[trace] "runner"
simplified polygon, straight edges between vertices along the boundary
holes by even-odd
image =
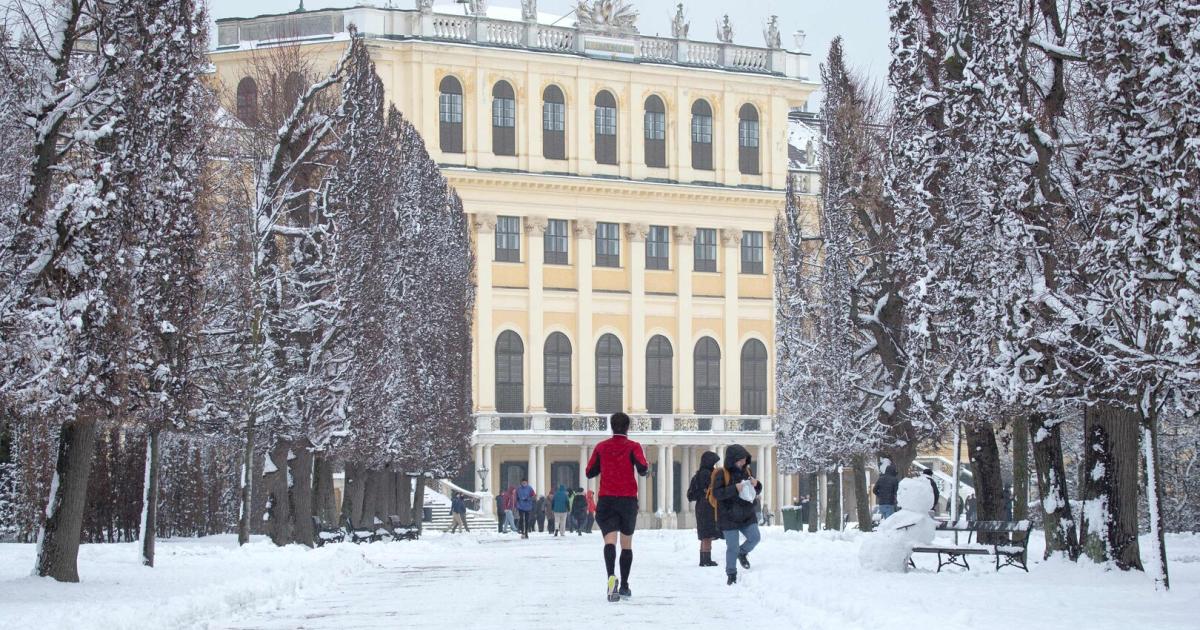
[[[615,602],[632,596],[628,580],[632,562],[632,542],[638,509],[637,495],[638,487],[634,471],[645,477],[649,467],[640,444],[627,438],[631,420],[626,414],[619,412],[611,415],[610,424],[614,436],[597,444],[589,461],[586,472],[588,478],[601,477],[595,518],[604,538],[604,556],[608,579],[607,584],[608,601]],[[621,578],[619,588],[614,572],[618,532],[621,541],[620,568]]]

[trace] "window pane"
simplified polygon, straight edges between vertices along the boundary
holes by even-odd
[[[547,131],[563,131],[565,128],[565,105],[561,103],[544,102],[543,107],[543,129]]]
[[[596,134],[601,135],[616,135],[616,108],[599,106],[595,110],[595,124]]]
[[[741,120],[739,123],[739,144],[743,147],[757,148],[759,145],[759,125],[758,121],[748,120]]]
[[[439,114],[441,122],[456,123],[461,123],[463,119],[463,103],[461,94],[452,94],[442,93],[439,97]]]
[[[711,116],[702,116],[698,115],[692,117],[692,141],[697,143],[712,144],[712,120]]]
[[[648,269],[664,270],[669,268],[669,228],[665,226],[651,226],[646,243],[647,253],[647,260],[646,264]]]
[[[712,228],[698,228],[694,245],[695,255],[695,271],[701,271],[712,272],[716,271],[716,230]]]
[[[619,257],[620,251],[619,224],[601,222],[597,224],[596,249],[596,266],[619,267],[620,263]]]
[[[546,264],[568,264],[568,253],[567,220],[551,219],[548,223],[544,241],[544,256]]]
[[[645,112],[644,127],[645,138],[652,140],[665,140],[665,113],[659,112],[649,112]]]
[[[492,126],[510,128],[515,126],[515,100],[504,98],[498,98],[493,100],[493,107],[492,111],[493,119]]]
[[[750,273],[759,274],[763,272],[763,233],[760,231],[745,231],[742,236],[741,251],[742,269],[742,273]]]
[[[501,216],[497,218],[495,260],[503,262],[520,262],[520,231],[521,221],[519,217]]]

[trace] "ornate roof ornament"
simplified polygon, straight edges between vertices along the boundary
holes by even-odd
[[[733,30],[730,19],[728,14],[725,14],[717,29],[717,37],[718,41],[729,44],[733,42]]]
[[[590,3],[586,0],[578,0],[576,12],[578,26],[582,28],[601,31],[627,33],[638,33],[636,23],[639,15],[637,10],[630,5],[624,0],[594,0]]]
[[[683,4],[679,3],[674,17],[672,21],[672,34],[675,39],[687,39],[690,23],[686,21],[684,14]]]
[[[468,9],[470,14],[476,16],[485,17],[487,12],[486,0],[468,0]]]
[[[527,22],[533,22],[537,20],[537,0],[521,0],[522,19]]]
[[[778,49],[782,48],[781,35],[778,25],[778,15],[771,15],[764,31],[764,38],[767,47],[771,49]]]
[[[416,5],[420,13],[425,14],[431,13],[433,5],[433,0],[417,0]]]

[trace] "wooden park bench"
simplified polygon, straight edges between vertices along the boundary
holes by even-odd
[[[410,527],[404,524],[398,515],[389,515],[388,519],[390,527],[389,535],[395,540],[418,540],[421,532],[418,528]]]
[[[320,547],[327,543],[336,542],[342,542],[346,539],[344,530],[324,524],[318,516],[314,515],[312,519],[314,527],[316,545]]]
[[[351,518],[347,516],[345,517],[346,525],[345,531],[349,535],[351,542],[358,544],[364,542],[372,543],[382,540],[382,536],[378,529],[367,529],[355,526]]]
[[[1017,566],[1028,572],[1027,561],[1027,548],[1031,526],[1028,520],[1021,521],[981,521],[969,522],[966,526],[948,525],[939,526],[938,531],[967,532],[968,536],[965,544],[938,545],[920,546],[912,548],[913,553],[925,553],[938,554],[938,572],[945,566],[959,566],[969,570],[968,555],[994,555],[997,572],[1002,566]],[[988,543],[972,543],[972,537],[979,539],[979,534],[987,534]]]

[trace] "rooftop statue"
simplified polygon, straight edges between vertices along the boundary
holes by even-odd
[[[733,39],[733,30],[730,19],[728,14],[724,14],[722,22],[718,25],[717,36],[718,41],[725,43],[732,43]]]
[[[417,0],[416,4],[418,9],[422,13],[430,13],[432,10],[433,0]]]
[[[522,18],[525,21],[529,22],[537,20],[537,0],[521,0]]]
[[[672,34],[675,39],[687,39],[690,24],[685,20],[683,4],[679,3],[677,6],[677,10],[672,22]]]
[[[595,0],[591,2],[584,0],[578,0],[576,12],[578,26],[583,28],[614,32],[637,33],[636,23],[638,16],[638,11],[623,0]]]
[[[769,19],[767,26],[764,30],[764,38],[767,47],[771,49],[778,49],[782,48],[781,35],[778,25],[778,16],[772,15]]]
[[[468,4],[468,8],[471,15],[485,17],[487,12],[486,0],[469,0]]]

